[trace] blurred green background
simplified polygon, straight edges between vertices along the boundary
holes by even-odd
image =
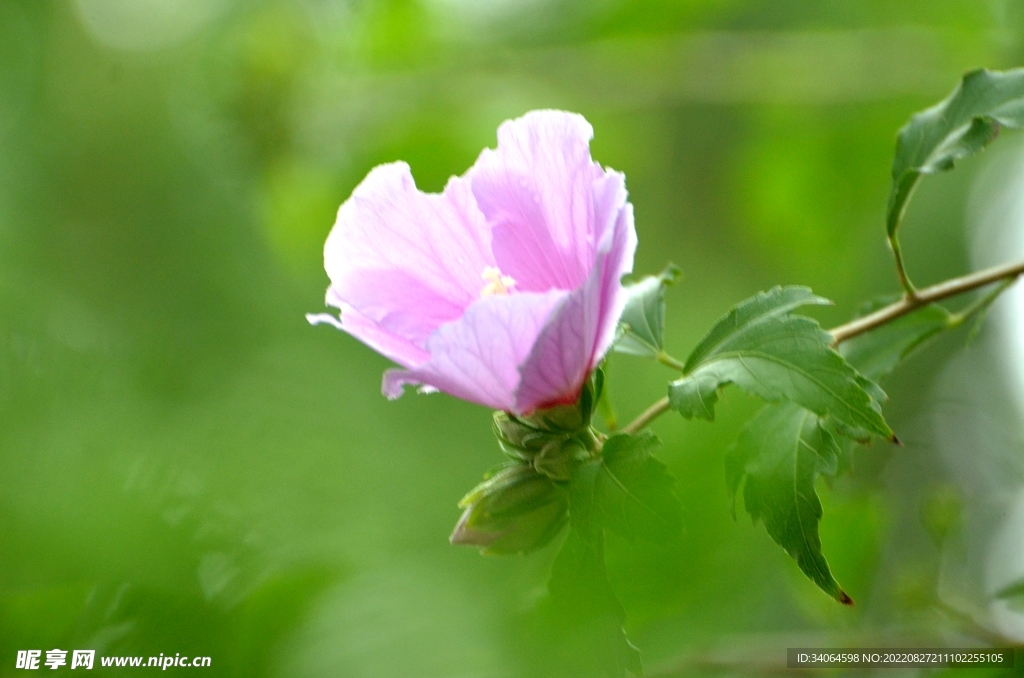
[[[404,158],[424,190],[438,190],[494,141],[498,123],[535,107],[582,112],[595,127],[594,158],[626,174],[640,239],[636,271],[651,274],[674,260],[687,276],[669,295],[668,348],[682,357],[730,304],[777,283],[806,284],[838,303],[818,316],[827,326],[852,316],[860,300],[897,289],[882,229],[895,132],[911,113],[943,97],[969,67],[1014,67],[1024,56],[1024,4],[1017,0],[520,0],[0,0],[0,676],[13,675],[17,649],[92,648],[105,655],[208,654],[211,676],[491,677],[588,675],[574,663],[572,634],[541,605],[554,548],[522,558],[487,558],[447,543],[461,497],[499,457],[486,410],[440,395],[385,401],[378,389],[386,361],[342,332],[307,325],[303,315],[323,309],[322,246],[338,206],[374,164]],[[728,390],[715,425],[666,417],[656,424],[685,509],[685,536],[669,549],[608,542],[610,575],[651,676],[761,674],[783,662],[787,645],[976,644],[1024,637],[1024,617],[985,602],[995,563],[970,537],[996,532],[1024,481],[1018,412],[1003,391],[988,329],[966,354],[961,333],[927,349],[889,383],[888,417],[907,446],[861,449],[853,474],[822,488],[824,552],[858,607],[843,609],[815,588],[760,528],[729,517],[722,456],[757,403]],[[993,164],[992,153],[923,184],[906,224],[904,246],[912,276],[922,285],[971,269],[965,207],[975,179]],[[625,421],[665,392],[662,367],[619,355],[608,366],[612,398]],[[960,436],[952,457],[938,420]],[[1024,571],[1024,550],[1006,556]]]

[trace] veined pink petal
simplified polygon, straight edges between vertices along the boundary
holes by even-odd
[[[410,341],[384,329],[335,296],[333,288],[328,288],[327,304],[342,310],[341,319],[329,314],[307,314],[306,319],[313,325],[324,323],[330,324],[355,336],[378,352],[399,364],[413,366],[420,364],[429,359],[429,354],[425,349],[414,344]]]
[[[388,370],[384,376],[383,392],[391,398],[401,395],[403,384],[424,384],[460,398],[496,409],[515,410],[514,393],[520,381],[519,367],[526,359],[554,309],[567,299],[569,292],[556,290],[545,293],[526,293],[484,298],[469,307],[461,320],[442,326],[428,341],[429,361],[411,370]]]
[[[444,323],[457,319],[479,295],[482,284],[481,273],[495,262],[490,250],[490,232],[464,179],[452,178],[441,195],[418,192],[406,163],[394,163],[374,168],[339,210],[337,220],[325,244],[325,268],[332,282],[330,299],[340,300],[376,325],[377,331],[389,333],[423,348],[428,336]]]
[[[582,116],[556,111],[535,111],[499,126],[497,150],[485,149],[467,175],[472,183],[472,190],[480,208],[493,230],[493,250],[498,267],[516,280],[520,291],[545,291],[549,289],[575,289],[584,281],[593,263],[595,242],[593,230],[594,204],[592,197],[593,167],[589,151],[593,130]]]
[[[575,401],[587,377],[609,348],[615,336],[615,329],[625,303],[625,295],[620,293],[622,276],[631,271],[637,241],[633,221],[632,206],[625,202],[625,193],[621,175],[611,175],[595,201],[605,218],[595,264],[581,287],[571,293],[564,303],[553,313],[521,370],[521,379],[515,395],[515,411],[520,413]]]
[[[636,236],[623,176],[594,164],[589,154],[590,125],[579,115],[556,111],[535,111],[500,126],[497,150],[485,149],[464,177],[451,179],[442,194],[424,194],[416,189],[407,165],[399,162],[374,168],[343,205],[325,247],[325,267],[332,281],[326,303],[342,310],[340,319],[325,315],[308,316],[311,323],[328,322],[347,331],[407,369],[386,371],[382,389],[389,398],[399,397],[405,384],[420,384],[421,390],[439,390],[476,403],[521,414],[576,399],[585,380],[610,346],[625,299],[619,279],[632,268]]]
[[[358,304],[360,314],[376,323],[382,330],[403,338],[418,346],[425,346],[427,338],[440,326],[461,317],[465,310],[464,306],[441,295],[413,274],[404,271],[388,270],[364,270],[349,277],[344,288],[332,286],[332,298],[349,299]]]
[[[601,269],[600,298],[601,313],[591,352],[591,368],[595,367],[610,348],[616,335],[617,326],[627,300],[621,282],[622,277],[633,270],[634,257],[638,242],[634,220],[633,206],[626,202],[628,195],[625,189],[625,177],[622,173],[606,172],[602,181],[607,182],[598,193],[596,213],[603,216],[596,230],[601,234],[595,269]],[[610,242],[606,251],[604,244],[610,237]]]

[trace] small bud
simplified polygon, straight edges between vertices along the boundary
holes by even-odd
[[[535,425],[506,412],[499,411],[494,413],[493,420],[494,431],[504,452],[515,459],[529,460],[542,449],[550,434],[549,432],[539,428]]]
[[[567,481],[571,479],[572,473],[578,464],[588,458],[589,454],[580,441],[574,438],[563,441],[557,440],[551,440],[533,460],[534,469],[556,481]]]
[[[568,501],[567,492],[545,475],[538,473],[530,464],[512,463],[499,469],[467,495],[459,505],[465,509],[450,538],[451,543],[479,546],[484,554],[502,554],[525,553],[545,545],[559,532],[567,520]]]
[[[594,403],[600,392],[601,378],[596,376],[587,382],[578,401],[571,405],[563,405],[537,411],[528,416],[519,416],[506,412],[495,412],[493,416],[493,428],[503,452],[513,460],[531,465],[536,471],[555,481],[568,481],[579,463],[592,457],[601,446],[590,426]]]

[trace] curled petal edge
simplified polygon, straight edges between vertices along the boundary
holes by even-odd
[[[515,395],[517,413],[525,413],[536,409],[574,402],[588,376],[607,351],[614,339],[616,327],[626,301],[621,289],[621,277],[632,271],[637,240],[631,205],[624,200],[616,212],[610,228],[606,228],[597,249],[597,261],[581,287],[573,291],[559,308],[552,313],[529,355],[520,368],[521,377]],[[567,345],[567,340],[577,339],[578,345]],[[553,378],[562,383],[552,382]]]

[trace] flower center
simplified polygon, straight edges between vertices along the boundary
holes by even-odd
[[[486,283],[481,290],[481,297],[486,297],[496,295],[507,295],[515,285],[516,281],[510,276],[503,275],[498,267],[492,267],[488,266],[484,270],[481,277]]]

